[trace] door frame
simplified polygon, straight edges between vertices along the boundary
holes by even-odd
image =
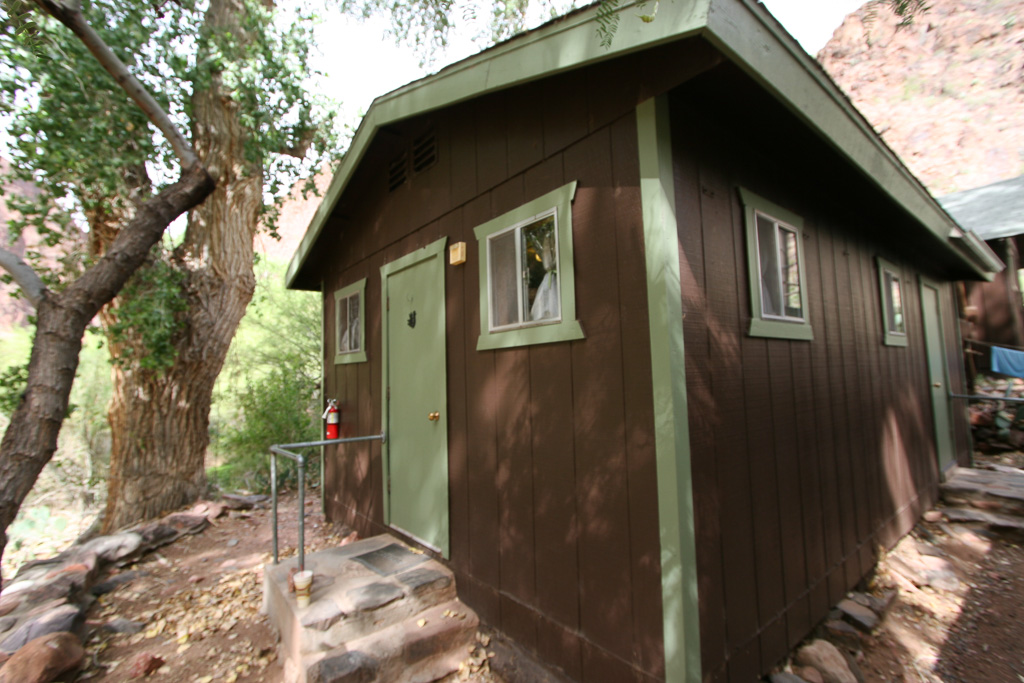
[[[929,398],[932,405],[933,421],[933,429],[936,441],[936,451],[937,467],[940,479],[944,479],[944,473],[957,463],[956,445],[952,404],[948,396],[951,392],[950,380],[944,335],[945,328],[942,306],[942,289],[941,284],[924,276],[919,276],[919,282],[922,316],[922,329],[926,366],[928,370]],[[941,360],[941,377],[936,377],[929,357],[927,316],[936,315],[939,333],[937,342]],[[935,311],[929,311],[925,303],[924,288],[932,289],[935,294]],[[941,406],[937,404],[933,390],[936,382],[941,382],[945,397]],[[944,411],[948,429],[945,435],[940,433],[939,419]],[[947,462],[943,461],[944,447],[949,456]]]
[[[443,256],[447,241],[446,236],[424,247],[411,252],[381,267],[381,333],[382,383],[381,387],[382,407],[382,425],[387,437],[382,446],[383,523],[391,527],[390,482],[391,473],[390,462],[391,427],[388,389],[390,385],[389,332],[388,314],[389,286],[389,276],[432,258],[438,258],[440,266],[437,286],[441,295],[442,329],[446,329],[446,298],[444,261]],[[431,543],[412,534],[407,530],[395,527],[400,532],[437,551],[445,558],[449,558],[450,542],[450,511],[446,500],[442,524],[444,531],[440,546],[436,547]],[[442,374],[440,414],[447,416],[447,371]],[[449,482],[448,465],[447,418],[444,422],[444,481]],[[440,352],[446,364],[446,347]]]

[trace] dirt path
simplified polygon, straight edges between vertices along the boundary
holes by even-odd
[[[862,637],[861,655],[857,657],[867,681],[922,683],[1018,683],[1024,680],[1024,550],[1012,539],[991,535],[956,524],[921,524],[882,564],[876,582],[878,588],[897,587],[899,594],[875,635]],[[892,557],[905,557],[908,551],[945,561],[951,573],[938,582],[942,585],[918,587],[902,573]]]
[[[137,658],[145,652],[165,661],[149,679],[168,683],[281,681],[282,667],[276,656],[276,635],[259,611],[262,599],[262,565],[270,559],[271,538],[269,509],[231,512],[201,534],[181,539],[111,577],[125,582],[100,598],[87,615],[94,631],[87,644],[89,664],[76,681],[130,681]],[[948,523],[922,524],[884,561],[876,579],[876,589],[895,587],[900,591],[881,627],[871,636],[861,636],[850,645],[868,682],[947,683],[1019,683],[1024,680],[1024,553],[1019,541]],[[906,553],[942,559],[954,578],[939,587],[914,585],[890,558]],[[315,491],[307,502],[306,533],[307,553],[340,542],[349,530],[325,524]],[[283,496],[279,513],[282,557],[294,554],[297,532],[297,508],[295,495]],[[111,633],[103,628],[113,622],[141,628],[137,633]],[[483,671],[467,679],[474,681],[495,681]]]
[[[87,644],[88,665],[77,681],[131,681],[133,660],[147,653],[165,661],[151,678],[168,682],[216,682],[280,681],[282,664],[276,658],[276,637],[260,610],[262,599],[262,565],[270,560],[271,540],[270,512],[267,508],[248,511],[233,511],[200,534],[188,536],[145,557],[142,561],[109,578],[126,581],[99,599],[86,616],[96,631]],[[339,531],[324,523],[315,494],[307,499],[306,548],[310,552],[341,541]],[[297,537],[297,502],[294,494],[282,497],[279,515],[281,557],[293,555]],[[110,633],[104,626],[121,619],[132,630],[141,626],[138,633]]]
[[[271,511],[264,508],[246,511],[233,511],[199,534],[185,537],[107,578],[120,585],[102,596],[86,615],[93,634],[86,643],[88,664],[75,681],[129,682],[150,661],[152,673],[148,679],[164,683],[214,683],[277,682],[283,680],[283,667],[277,656],[277,637],[261,610],[264,564],[272,559]],[[321,513],[318,492],[310,491],[306,501],[305,552],[339,545],[351,530],[326,523]],[[281,559],[294,555],[297,541],[297,496],[283,495],[279,505],[279,544]],[[479,645],[473,653],[468,653],[464,671],[451,677],[451,682],[502,683],[490,673],[486,649]],[[130,632],[118,633],[108,630],[115,625]]]

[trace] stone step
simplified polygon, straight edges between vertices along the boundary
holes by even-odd
[[[363,654],[373,660],[377,668],[391,672],[386,680],[400,680],[389,667],[396,656],[376,652],[372,649],[395,650],[389,643],[415,641],[412,635],[429,636],[443,623],[443,633],[461,633],[454,622],[470,624],[467,644],[472,639],[478,622],[474,613],[457,601],[454,577],[447,567],[386,534],[308,555],[304,566],[314,574],[310,605],[300,609],[288,587],[289,576],[298,565],[295,558],[264,568],[264,607],[271,623],[279,630],[281,654],[292,672],[291,681],[306,681],[306,671],[327,652],[354,652],[354,643],[364,643]],[[448,655],[440,651],[433,653],[446,639],[433,639],[422,659],[436,658],[440,662],[448,662]],[[359,659],[355,654],[330,665],[339,671]],[[457,655],[460,661],[467,656],[461,644]],[[340,680],[364,681],[360,674],[354,678],[336,678]],[[400,653],[398,661],[408,657]],[[424,626],[416,625],[425,618]]]
[[[986,469],[955,468],[948,475],[946,481],[942,483],[940,490],[942,498],[949,505],[975,508],[1003,515],[1010,515],[1024,518],[1024,472],[1012,468]]]
[[[1019,516],[992,513],[974,509],[962,508],[940,508],[941,513],[949,520],[953,522],[984,524],[995,530],[1009,531],[1024,535],[1024,519]]]
[[[303,672],[286,672],[286,679],[311,683],[424,683],[436,681],[456,671],[468,657],[472,648],[479,623],[476,614],[456,599],[448,603],[434,607],[401,622],[371,633],[360,639],[346,643],[343,648],[305,656],[302,661]]]

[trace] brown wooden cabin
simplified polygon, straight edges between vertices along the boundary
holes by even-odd
[[[815,63],[759,4],[737,0],[679,0],[661,5],[656,21],[644,24],[626,7],[610,50],[599,45],[592,5],[377,99],[365,117],[289,269],[289,286],[323,292],[325,393],[343,406],[343,436],[387,432],[387,441],[326,449],[326,514],[369,535],[390,530],[444,559],[456,573],[461,597],[489,624],[574,681],[751,681],[777,663],[873,567],[878,549],[893,544],[935,500],[941,468],[969,456],[967,423],[945,394],[963,387],[953,282],[990,276],[996,260],[968,240]]]
[[[963,297],[960,308],[965,342],[982,342],[978,344],[969,344],[965,358],[967,368],[982,372],[990,370],[988,351],[990,344],[1024,348],[1024,303],[1020,283],[1021,255],[1024,248],[1024,175],[940,197],[939,202],[961,226],[986,244],[1007,266],[990,281],[970,281],[963,283]]]

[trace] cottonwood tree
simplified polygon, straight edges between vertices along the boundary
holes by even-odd
[[[304,16],[283,30],[266,4],[249,0],[210,0],[202,7],[185,0],[149,6],[122,5],[94,0],[84,9],[127,63],[154,90],[176,120],[188,128],[197,151],[217,182],[217,191],[191,214],[182,240],[155,246],[121,295],[103,309],[100,318],[114,361],[114,394],[109,415],[113,440],[110,486],[103,528],[110,529],[155,515],[196,498],[203,490],[211,390],[240,318],[253,291],[252,241],[269,181],[282,182],[280,152],[299,156],[321,128],[312,115],[315,107],[304,90],[309,42]],[[83,47],[48,22],[38,21],[30,29],[44,49],[25,50],[9,32],[4,54],[15,68],[0,72],[4,107],[17,115],[13,129],[18,173],[46,189],[38,202],[16,207],[46,240],[82,239],[66,207],[86,224],[85,247],[47,276],[59,284],[110,252],[153,184],[152,173],[167,161],[167,152],[134,110],[126,107],[94,68],[68,68],[64,54],[77,55]],[[343,3],[341,10],[358,13],[390,12],[397,35],[429,33],[442,38],[419,42],[428,48],[441,42],[449,26],[446,0],[428,0],[408,5]],[[504,9],[493,15],[495,25],[512,22],[517,11]],[[86,148],[86,142],[102,144],[103,154]]]
[[[110,83],[116,83],[122,102],[128,97],[150,135],[162,135],[180,172],[177,181],[165,184],[159,191],[136,195],[133,211],[103,254],[82,263],[75,273],[61,278],[44,278],[31,265],[5,248],[0,248],[0,265],[20,287],[22,294],[35,309],[36,328],[24,394],[11,419],[0,446],[0,557],[6,544],[6,531],[36,479],[55,451],[59,429],[64,418],[86,327],[104,304],[110,301],[144,261],[171,221],[202,201],[215,186],[194,149],[161,105],[89,23],[74,0],[35,0],[35,4],[71,32],[84,50],[59,56],[64,70],[101,67]],[[37,17],[25,1],[9,0],[3,6],[3,38],[13,40],[25,51],[43,53],[49,46],[39,27],[52,22]],[[97,156],[111,151],[98,146],[92,150]],[[17,68],[6,62],[5,74]]]
[[[102,528],[108,530],[157,515],[198,498],[205,490],[205,458],[212,387],[253,290],[253,237],[266,211],[265,196],[318,162],[304,153],[314,141],[321,154],[333,151],[315,114],[319,108],[305,89],[311,40],[309,15],[298,11],[288,23],[264,3],[253,0],[210,0],[202,5],[189,1],[152,5],[94,0],[84,9],[108,42],[156,93],[183,128],[218,186],[205,202],[190,212],[182,236],[156,244],[123,291],[101,310],[99,319],[112,358],[113,396],[109,409],[112,444],[108,500]],[[83,46],[56,26],[40,21],[36,33],[46,37],[44,50],[11,50],[17,68],[0,76],[9,108],[14,111],[15,166],[44,190],[37,200],[14,207],[46,238],[73,244],[77,225],[65,215],[55,222],[55,207],[70,205],[87,227],[84,254],[64,266],[102,257],[117,240],[122,226],[137,210],[136,197],[147,194],[166,163],[167,150],[96,69],[65,69],[60,54],[78,54]],[[102,155],[85,148],[85,140],[103,143]],[[67,273],[50,271],[58,280]]]

